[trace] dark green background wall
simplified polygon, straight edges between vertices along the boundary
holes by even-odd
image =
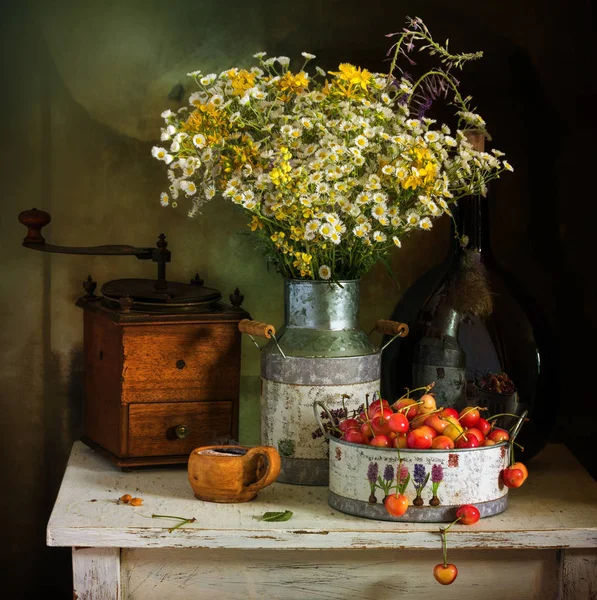
[[[142,0],[82,2],[57,0],[3,5],[1,40],[3,65],[0,105],[2,183],[0,301],[0,393],[4,534],[2,563],[19,597],[40,597],[51,589],[70,597],[69,551],[44,548],[45,528],[72,442],[78,438],[81,412],[82,314],[74,305],[89,272],[100,284],[115,277],[153,276],[152,265],[126,258],[55,256],[38,254],[19,247],[25,230],[15,220],[19,211],[36,206],[52,213],[47,240],[67,245],[122,243],[150,246],[159,232],[166,232],[174,255],[169,277],[184,281],[198,271],[209,285],[227,294],[239,285],[253,317],[282,324],[282,279],[268,269],[243,232],[245,223],[226,202],[214,200],[197,220],[188,220],[183,204],[176,210],[160,208],[157,197],[165,185],[164,168],[150,157],[151,146],[159,139],[160,111],[180,106],[167,95],[180,82],[189,91],[186,72],[199,68],[208,73],[248,61],[256,51],[293,56],[304,50],[316,54],[326,68],[348,60],[382,71],[388,41],[383,34],[401,29],[406,15],[421,16],[440,40],[449,37],[454,50],[484,50],[487,58],[471,66],[462,78],[488,122],[498,148],[506,151],[516,171],[495,184],[492,219],[495,254],[540,306],[554,331],[560,331],[570,362],[561,361],[567,402],[576,371],[589,357],[579,349],[595,330],[595,283],[583,266],[592,247],[587,198],[588,142],[595,132],[583,115],[594,110],[594,83],[588,73],[593,51],[588,39],[593,31],[591,4],[578,0],[549,7],[539,0],[490,2],[468,0],[442,1],[358,2],[354,0],[220,2],[204,0]],[[391,260],[403,289],[445,255],[449,223],[442,222],[429,234],[414,235]],[[364,329],[390,314],[401,293],[380,265],[363,279],[361,318]],[[250,342],[243,347],[241,442],[258,442],[258,355]],[[556,436],[570,444],[589,467],[587,438],[576,433],[574,416],[563,408]]]

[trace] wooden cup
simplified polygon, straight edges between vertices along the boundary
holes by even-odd
[[[274,482],[280,473],[280,457],[278,452],[274,447],[262,446],[251,448],[239,446],[206,446],[195,449],[190,455],[188,466],[188,477],[196,498],[205,501],[223,503],[236,503],[248,501],[256,497],[260,490]]]

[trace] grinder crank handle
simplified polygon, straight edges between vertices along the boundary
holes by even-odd
[[[28,248],[48,252],[71,254],[98,255],[128,255],[135,256],[140,259],[151,259],[156,248],[142,248],[126,245],[110,245],[87,247],[72,247],[47,244],[41,233],[42,228],[51,223],[51,215],[45,211],[34,208],[33,209],[24,211],[19,214],[18,218],[21,223],[27,227],[27,235],[24,239],[22,245]]]

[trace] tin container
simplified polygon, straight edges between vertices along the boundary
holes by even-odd
[[[372,397],[379,391],[382,348],[376,347],[359,325],[359,280],[337,282],[290,280],[285,281],[285,322],[277,335],[273,326],[255,322],[239,323],[241,331],[253,335],[261,335],[271,341],[261,348],[261,440],[263,444],[275,447],[281,455],[281,470],[278,482],[305,485],[328,485],[328,448],[324,440],[317,436],[318,422],[313,416],[313,402],[318,399],[335,410],[344,406],[350,411],[362,404],[366,396]],[[407,325],[386,321],[378,321],[373,329],[396,338],[408,334]]]
[[[411,522],[448,522],[454,520],[457,509],[464,504],[475,504],[484,518],[506,511],[508,503],[508,489],[503,482],[501,473],[510,463],[510,443],[506,442],[486,447],[444,450],[392,449],[351,443],[329,436],[329,505],[344,513],[377,520]],[[409,507],[402,517],[393,517],[386,511],[383,503],[385,496],[396,492],[397,478],[405,479],[407,472],[410,478],[404,493],[409,501]],[[314,415],[321,422],[320,411],[328,412],[328,418],[332,418],[324,404],[316,401],[313,406]],[[511,438],[516,437],[524,418],[523,414]]]

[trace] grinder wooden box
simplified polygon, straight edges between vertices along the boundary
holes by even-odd
[[[106,307],[100,301],[81,298],[77,303],[84,311],[84,408],[82,440],[111,459],[117,466],[126,467],[187,462],[190,452],[196,447],[238,439],[238,425],[241,340],[237,322],[249,315],[242,309],[218,304],[208,312],[172,314],[128,312]]]

